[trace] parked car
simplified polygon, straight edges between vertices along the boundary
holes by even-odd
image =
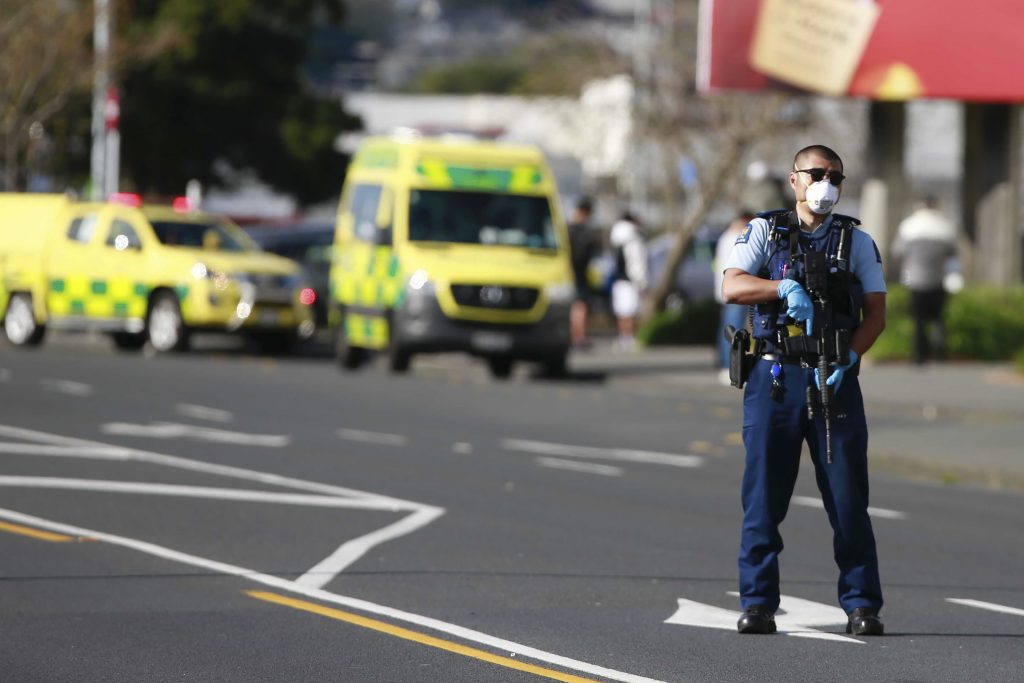
[[[301,266],[315,293],[315,300],[312,304],[317,327],[322,329],[326,328],[329,296],[329,280],[334,229],[330,222],[297,222],[247,225],[244,229],[257,244],[265,251],[280,255],[293,260]]]

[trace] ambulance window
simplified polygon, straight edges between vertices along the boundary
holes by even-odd
[[[377,228],[376,221],[382,190],[381,185],[357,185],[354,189],[351,205],[355,238],[361,241],[373,243],[376,239]]]
[[[115,219],[108,234],[106,245],[114,248],[118,251],[122,251],[128,249],[141,249],[141,243],[133,227],[125,221],[119,219]]]
[[[73,219],[68,229],[67,236],[69,240],[85,244],[89,243],[95,230],[97,222],[97,216],[94,214],[87,214]]]

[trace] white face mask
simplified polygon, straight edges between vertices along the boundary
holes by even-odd
[[[821,215],[828,214],[834,207],[839,198],[839,189],[826,179],[817,182],[813,183],[807,187],[805,195],[808,206],[814,214]]]

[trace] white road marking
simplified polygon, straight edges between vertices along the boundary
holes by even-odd
[[[193,404],[184,403],[180,403],[175,405],[175,409],[180,415],[197,419],[223,423],[232,422],[234,415],[230,411]]]
[[[347,498],[332,496],[213,487],[161,484],[137,482],[48,477],[16,476],[0,476],[0,487],[18,487],[110,492],[115,493],[155,495],[213,499],[231,501],[284,504],[320,507],[348,508],[378,510],[393,510],[389,503],[367,498]]]
[[[336,431],[337,436],[345,440],[393,446],[406,446],[408,442],[408,438],[402,435],[367,431],[343,428]]]
[[[700,466],[704,460],[700,456],[673,454],[630,449],[611,449],[561,444],[510,438],[501,440],[501,448],[514,451],[553,456],[595,459],[656,464],[691,468]]]
[[[94,447],[84,448],[80,447],[39,444],[14,443],[2,442],[0,446],[0,453],[6,453],[22,455],[33,455],[75,457],[102,459],[125,460],[129,458],[128,450],[118,447]]]
[[[547,457],[539,457],[535,460],[539,466],[570,471],[617,477],[623,476],[624,471],[621,467],[573,461]]]
[[[906,513],[889,509],[873,507],[868,507],[868,512],[870,516],[878,518],[893,519],[904,519],[907,517]],[[796,495],[791,498],[792,503],[803,506],[824,509],[824,505],[821,499],[813,497]]]
[[[413,532],[429,524],[443,514],[444,510],[439,508],[423,508],[404,518],[385,527],[343,544],[329,556],[295,580],[297,584],[313,588],[321,588],[332,580],[345,568],[364,555],[373,546]]]
[[[264,435],[243,433],[205,427],[166,422],[155,422],[149,425],[141,425],[115,422],[102,425],[101,431],[108,434],[127,436],[136,436],[165,439],[180,438],[189,438],[197,440],[248,446],[281,447],[288,445],[291,439],[286,435]]]
[[[860,644],[864,643],[854,638],[817,630],[813,626],[846,625],[847,617],[843,611],[836,607],[788,596],[781,596],[780,608],[776,615],[778,633],[790,636]],[[737,622],[742,613],[680,598],[677,611],[665,621],[665,623],[735,631]],[[737,596],[735,592],[729,592],[733,596]]]
[[[70,535],[93,538],[99,541],[131,549],[174,562],[233,576],[314,599],[417,625],[506,652],[527,657],[569,669],[625,683],[665,683],[657,680],[607,668],[544,651],[440,620],[355,598],[301,585],[297,582],[245,568],[185,553],[144,541],[52,521],[0,507],[0,518]]]
[[[44,389],[55,392],[80,397],[87,397],[93,395],[94,391],[93,386],[83,383],[69,380],[57,379],[42,379],[41,383]]]
[[[380,509],[396,512],[408,512],[420,523],[401,526],[396,523],[380,530],[346,542],[331,555],[330,569],[339,573],[371,549],[374,545],[398,538],[404,533],[409,533],[419,528],[427,512],[434,512],[436,517],[444,513],[444,508],[404,500],[359,490],[247,469],[215,464],[135,449],[125,448],[123,452],[126,459],[157,464],[180,469],[228,477],[270,485],[327,494],[345,498],[353,498],[377,504]],[[0,436],[30,440],[49,444],[87,449],[116,448],[108,444],[9,426],[0,425]],[[319,576],[320,585],[324,585],[335,578],[323,567],[325,560],[318,565],[321,569]]]
[[[966,606],[1024,617],[1024,609],[1017,608],[988,602],[971,599],[951,598],[946,598],[946,601],[955,604]]]
[[[452,451],[458,454],[471,454],[473,451],[473,447],[471,443],[463,442],[458,442],[453,444]]]

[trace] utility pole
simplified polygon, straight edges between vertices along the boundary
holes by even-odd
[[[92,134],[91,167],[91,200],[102,201],[116,188],[118,171],[116,140],[108,140],[108,112],[111,82],[110,71],[110,47],[113,28],[113,14],[110,8],[114,0],[94,0],[94,77],[91,130]],[[113,142],[115,149],[110,149]]]

